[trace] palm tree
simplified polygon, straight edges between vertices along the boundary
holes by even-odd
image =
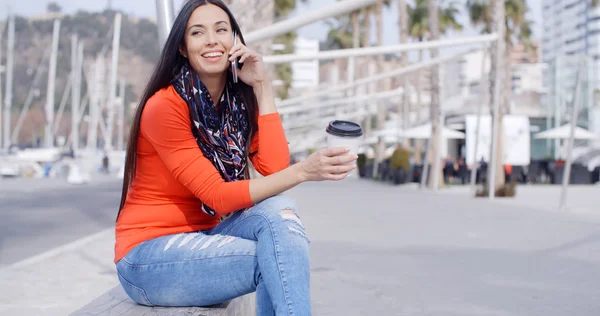
[[[527,48],[533,48],[531,40],[532,28],[532,22],[526,18],[528,8],[525,0],[467,0],[471,23],[475,25],[481,25],[483,33],[496,32],[502,39],[493,44],[491,55],[492,59],[490,75],[490,104],[494,104],[494,92],[496,85],[499,85],[500,96],[498,101],[500,109],[498,116],[493,118],[498,125],[496,139],[495,139],[497,151],[494,157],[490,156],[489,173],[495,167],[495,188],[504,185],[503,156],[503,126],[502,121],[504,114],[508,113],[511,96],[511,65],[509,55],[512,48],[516,43],[521,43]],[[598,0],[591,1],[595,4]]]
[[[429,38],[429,10],[427,0],[415,0],[414,6],[408,6],[407,10],[408,16],[408,35],[420,42]],[[462,31],[462,25],[456,20],[460,13],[454,2],[449,2],[439,9],[439,29],[441,34],[445,34],[451,30]],[[418,123],[421,119],[421,108],[422,104],[421,93],[421,72],[417,71],[415,87],[416,93],[416,120]],[[415,141],[415,163],[421,163],[422,149],[423,144],[421,140]],[[418,57],[419,64],[423,59],[423,51],[419,49]]]
[[[360,48],[360,32],[359,11],[352,12],[350,17],[352,26],[352,48]],[[358,68],[357,65],[356,58],[352,57],[348,59],[348,67],[346,67],[348,72],[347,78],[348,82],[354,82],[357,74],[356,73]],[[351,97],[356,94],[356,89],[349,89],[345,91],[347,97]],[[356,108],[359,105],[355,103],[355,110],[359,110]]]
[[[408,42],[408,8],[405,0],[398,0],[398,22],[400,37],[400,44],[404,44]],[[410,102],[408,90],[408,76],[405,75],[403,79],[403,85],[404,91],[403,98],[402,102],[399,102],[397,110],[398,116],[402,115],[403,123],[403,129],[406,129],[408,124],[409,102]],[[401,67],[405,67],[408,63],[408,56],[407,52],[401,52],[401,58],[400,63]],[[420,157],[418,157],[418,161],[416,160],[417,163],[420,163]],[[405,139],[404,146],[408,146]]]
[[[361,34],[363,39],[362,44],[363,47],[371,47],[371,15],[372,7],[364,7],[361,11],[363,29]],[[365,135],[369,135],[371,131],[373,123],[369,112],[367,112],[367,116],[364,122]],[[371,60],[367,57],[365,58],[367,66],[371,63]],[[372,85],[367,85],[366,92],[371,90],[367,88]],[[372,75],[367,68],[367,74]]]
[[[349,15],[340,16],[336,18],[327,20],[326,23],[329,27],[329,31],[323,48],[326,50],[333,49],[359,48],[364,41],[360,27],[360,11],[356,10]],[[335,65],[341,73],[341,69],[346,69],[346,77],[350,82],[356,77],[357,63],[353,62],[354,69],[350,70],[351,65],[348,59],[348,64],[345,68],[344,65],[345,59],[335,59]],[[351,97],[354,91],[350,90],[346,90],[346,97]]]
[[[383,32],[384,34],[383,25],[383,0],[378,0],[375,6],[374,11],[376,31],[376,36],[377,46],[383,46]],[[385,121],[385,104],[383,101],[379,101],[378,107],[377,120],[377,128],[383,128]],[[384,64],[384,58],[382,54],[376,58],[377,62],[377,68],[379,73],[383,72]],[[381,90],[382,84],[381,83],[377,85],[380,92]],[[383,152],[384,148],[379,148]],[[378,156],[383,153],[382,152],[378,154]]]
[[[375,19],[376,35],[377,45],[383,45],[383,21],[382,16],[383,8],[389,6],[392,0],[378,0],[376,4],[366,7],[361,10],[362,16],[362,23],[363,27],[362,34],[363,39],[362,42],[364,47],[370,47],[372,43],[371,34],[371,16],[374,15]],[[366,134],[369,134],[372,128],[373,123],[373,119],[368,113],[365,123],[365,128]],[[367,65],[371,63],[376,62],[376,64],[381,70],[383,58],[379,59],[377,63],[374,58],[366,57]],[[381,127],[382,122],[379,122],[381,117],[386,118],[378,110],[378,114],[376,123],[377,127]],[[371,72],[367,75],[373,75]]]
[[[329,20],[325,22],[329,27],[329,31],[326,39],[324,45],[324,49],[329,50],[345,49],[353,47],[353,31],[349,16],[341,16],[333,20]]]
[[[351,14],[352,30],[352,39],[353,43],[352,47],[355,48],[359,48],[360,46],[360,28],[359,17],[359,13],[360,12],[356,11]]]
[[[384,5],[389,7],[390,1],[388,0],[378,0],[372,12],[373,12],[375,17],[376,34],[377,46],[384,46],[383,39],[384,32],[383,25],[383,13]],[[383,100],[377,101],[377,128],[381,129],[384,127],[386,118],[386,104]],[[376,148],[376,159],[374,173],[377,174],[377,167],[384,157],[385,145],[384,141],[379,141]],[[376,59],[378,73],[382,73],[384,70],[384,56],[380,54]],[[385,85],[381,83],[377,85],[377,91],[382,91]]]
[[[439,65],[432,66],[431,75],[431,89],[430,93],[431,97],[430,110],[430,116],[432,124],[432,131],[430,139],[430,158],[432,161],[432,172],[429,173],[429,183],[430,187],[437,186],[441,170],[441,164],[437,154],[440,149],[439,146],[441,135],[441,130],[444,125],[440,126],[441,114],[440,96],[439,75]],[[438,0],[428,0],[429,34],[430,40],[434,41],[438,40],[440,31],[440,24]],[[431,58],[436,59],[438,56],[438,49],[434,47],[431,51]]]

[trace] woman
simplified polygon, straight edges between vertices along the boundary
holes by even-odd
[[[238,25],[231,13],[220,0],[191,0],[185,4],[175,21],[156,68],[138,106],[129,138],[121,205],[116,225],[115,261],[120,282],[131,299],[140,304],[152,306],[203,306],[215,304],[256,291],[257,315],[310,315],[308,240],[292,200],[279,194],[305,181],[342,180],[354,167],[352,163],[357,157],[344,148],[324,149],[313,154],[303,161],[289,167],[289,151],[280,119],[275,106],[272,88],[260,56],[246,47]],[[235,84],[229,71],[231,61],[238,57],[243,66],[238,72],[240,81]],[[248,159],[264,177],[249,180]],[[233,45],[233,32],[238,33],[237,45]]]

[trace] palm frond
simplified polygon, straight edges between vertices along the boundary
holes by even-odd
[[[504,0],[506,18],[505,23],[506,29],[505,40],[508,45],[511,46],[517,43],[521,43],[528,47],[532,47],[531,43],[532,29],[533,21],[527,19],[527,14],[529,10],[526,0]],[[468,0],[467,5],[470,21],[475,25],[482,26],[482,31],[486,33],[491,32],[491,25],[492,21],[490,1],[482,0]],[[600,0],[592,0],[595,1],[600,1]]]
[[[429,21],[428,0],[415,0],[413,5],[407,3],[407,8],[409,20],[409,35],[414,38],[421,40],[429,36]],[[451,30],[462,30],[462,26],[457,19],[460,14],[459,10],[456,7],[455,2],[450,2],[439,9],[440,33],[444,34]]]

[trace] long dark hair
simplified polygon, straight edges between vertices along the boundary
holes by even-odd
[[[174,21],[172,28],[162,50],[159,60],[137,106],[131,127],[130,132],[126,155],[122,193],[119,211],[117,216],[117,220],[126,200],[129,188],[136,174],[136,163],[138,139],[140,128],[140,122],[143,110],[147,102],[157,91],[170,85],[175,76],[179,73],[182,67],[187,61],[185,57],[181,55],[179,49],[184,42],[187,25],[189,19],[196,8],[203,5],[212,4],[218,6],[228,14],[231,24],[232,30],[238,34],[243,44],[245,45],[245,41],[236,19],[226,5],[220,0],[188,0],[184,5]],[[257,101],[252,88],[239,80],[235,88],[240,89],[242,100],[245,104],[250,118],[250,132],[245,150],[245,159],[248,159],[249,149],[252,137],[257,127],[256,118]],[[246,178],[249,178],[248,168],[246,168]]]

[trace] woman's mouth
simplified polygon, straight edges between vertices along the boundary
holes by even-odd
[[[203,58],[209,62],[217,62],[221,60],[224,54],[222,53],[224,52],[208,52],[201,55]]]

